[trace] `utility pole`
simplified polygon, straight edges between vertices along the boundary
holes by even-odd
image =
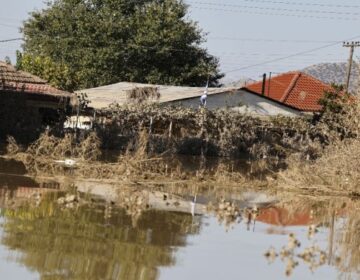
[[[343,47],[349,47],[350,49],[350,55],[348,65],[348,67],[346,79],[345,92],[348,92],[349,87],[350,83],[351,71],[352,67],[353,57],[355,47],[360,47],[360,43],[359,41],[357,42],[345,42],[343,43]]]

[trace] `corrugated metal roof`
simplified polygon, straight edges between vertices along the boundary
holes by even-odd
[[[78,93],[86,93],[91,103],[88,105],[96,109],[107,108],[110,104],[115,103],[122,105],[127,104],[128,102],[126,91],[130,90],[136,87],[142,88],[143,87],[158,87],[160,95],[159,103],[164,103],[176,101],[180,101],[186,99],[192,98],[199,97],[204,93],[204,87],[185,87],[175,86],[157,85],[123,82],[114,84],[90,89],[79,90]],[[237,90],[236,88],[208,88],[208,94],[210,95],[224,93]]]
[[[45,81],[38,77],[26,72],[21,71],[17,71],[13,66],[0,61],[0,91],[15,92],[20,92],[28,94],[36,94],[49,95],[59,97],[71,97],[75,95],[65,91],[59,90],[49,85]]]

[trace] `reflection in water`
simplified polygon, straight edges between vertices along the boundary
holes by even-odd
[[[177,270],[181,261],[183,270],[189,269],[179,257],[186,255],[197,267],[205,260],[184,254],[184,251],[198,247],[189,245],[189,240],[206,243],[203,250],[212,246],[203,232],[218,234],[227,231],[225,240],[215,240],[216,256],[216,269],[226,274],[224,267],[234,259],[247,258],[249,253],[241,249],[251,246],[253,262],[265,269],[267,275],[287,276],[296,278],[298,272],[314,270],[313,278],[318,279],[316,273],[322,269],[336,269],[341,279],[358,279],[360,275],[360,216],[357,212],[360,207],[360,201],[337,198],[306,197],[277,193],[275,198],[271,195],[248,190],[231,188],[224,184],[193,185],[179,184],[158,185],[151,188],[147,186],[120,186],[71,178],[76,187],[65,193],[65,183],[30,178],[23,175],[24,169],[13,162],[5,163],[0,161],[0,171],[10,170],[12,175],[0,175],[1,243],[13,251],[16,262],[39,274],[42,279],[160,279],[165,268]],[[219,279],[206,270],[201,271],[205,279]],[[269,261],[275,261],[274,266],[267,266],[262,254],[269,248],[265,255]],[[232,246],[240,245],[240,250],[233,250]],[[231,242],[230,249],[223,246]],[[231,250],[231,259],[226,253]],[[180,272],[178,279],[183,279]],[[221,223],[220,229],[216,221]],[[337,278],[333,274],[330,279]],[[282,267],[276,266],[280,262]]]
[[[286,263],[286,267],[285,272],[286,276],[291,276],[294,269],[298,266],[300,261],[307,265],[312,272],[313,272],[318,268],[326,264],[328,257],[327,253],[321,249],[318,245],[314,244],[308,247],[302,248],[301,243],[292,232],[289,236],[287,245],[282,247],[282,249],[278,252],[272,247],[265,253],[265,257],[268,259],[269,263],[273,263],[279,256],[282,262]],[[309,227],[309,231],[310,231],[312,227]]]
[[[174,248],[186,245],[186,235],[199,233],[199,224],[193,224],[191,215],[168,212],[159,212],[149,211],[143,214],[134,228],[131,219],[122,209],[113,210],[110,217],[104,215],[104,207],[97,205],[86,205],[80,206],[76,209],[59,208],[54,195],[49,195],[37,206],[28,203],[15,209],[4,209],[1,213],[5,219],[3,227],[5,232],[2,238],[2,243],[12,249],[23,253],[18,261],[24,264],[29,268],[38,271],[43,279],[158,279],[158,267],[175,265]]]
[[[358,212],[360,202],[358,203],[356,208],[350,213],[344,223],[340,229],[340,232],[337,237],[337,242],[339,245],[338,253],[343,259],[339,264],[339,268],[343,273],[343,278],[352,279],[359,278],[360,272],[360,216]]]
[[[307,238],[312,244],[302,249],[301,242],[292,234],[289,235],[288,245],[283,246],[279,252],[272,246],[265,254],[265,256],[271,264],[279,257],[286,265],[285,274],[289,277],[298,265],[306,265],[312,272],[324,265],[331,265],[336,267],[339,272],[339,279],[360,279],[360,215],[357,213],[360,206],[360,201],[345,198],[336,200],[332,199],[325,199],[313,198],[311,199],[303,199],[296,202],[292,201],[290,205],[285,202],[284,206],[290,209],[289,215],[297,221],[297,217],[301,217],[302,225],[308,225],[307,230]],[[321,230],[326,230],[328,236],[327,241],[327,248],[322,248],[317,242],[316,235]],[[300,214],[298,213],[305,210],[309,215]],[[293,221],[289,222],[295,225]]]

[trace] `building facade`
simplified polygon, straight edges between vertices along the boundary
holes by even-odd
[[[43,80],[29,73],[17,70],[11,65],[1,62],[0,64],[0,140],[4,140],[8,136],[14,136],[19,140],[24,142],[34,140],[44,128],[49,125],[54,125],[61,122],[62,115],[66,113],[70,105],[72,100],[76,99],[76,95],[63,91],[59,90],[49,85]]]

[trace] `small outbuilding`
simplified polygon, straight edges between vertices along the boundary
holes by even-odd
[[[43,80],[29,73],[16,70],[15,67],[4,62],[0,62],[0,129],[1,131],[0,138],[4,139],[7,135],[11,135],[21,139],[32,140],[46,126],[61,123],[61,119],[69,108],[71,101],[76,100],[76,95],[71,93],[56,89],[48,84]]]

